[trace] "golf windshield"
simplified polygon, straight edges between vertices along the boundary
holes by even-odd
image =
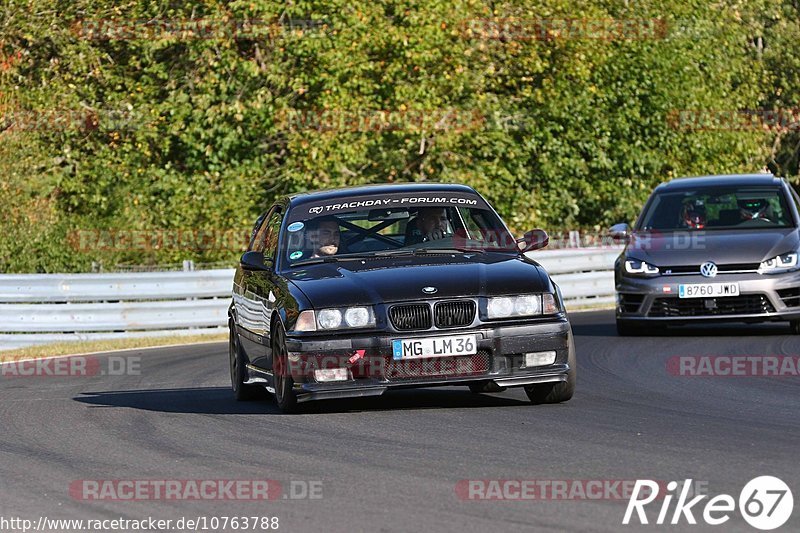
[[[779,188],[733,187],[715,187],[662,193],[653,198],[641,221],[639,230],[659,230],[664,231],[687,230],[704,230],[788,228],[794,225],[783,191]]]
[[[290,212],[285,229],[282,252],[289,265],[309,261],[336,260],[340,258],[458,251],[475,252],[519,252],[515,240],[502,221],[481,198],[473,195],[426,193],[425,196],[390,196],[374,199],[359,197],[342,199],[320,205],[299,205]]]

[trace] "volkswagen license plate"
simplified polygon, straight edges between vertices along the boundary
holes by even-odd
[[[693,298],[714,297],[739,296],[739,283],[706,283],[704,284],[679,284],[679,298]]]

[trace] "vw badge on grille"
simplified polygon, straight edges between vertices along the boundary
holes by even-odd
[[[431,286],[427,286],[422,288],[422,292],[426,294],[434,294],[439,290],[435,287]]]
[[[717,265],[714,263],[709,261],[702,264],[700,268],[700,273],[705,277],[715,277],[717,274]]]

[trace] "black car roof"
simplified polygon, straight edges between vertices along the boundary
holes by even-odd
[[[363,195],[375,195],[407,192],[411,193],[432,192],[456,192],[477,194],[473,188],[465,185],[429,182],[417,183],[406,183],[382,184],[355,186],[326,190],[312,191],[293,194],[288,196],[290,202],[292,206],[312,201],[316,202]]]
[[[761,174],[744,174],[716,175],[693,177],[678,178],[662,184],[655,189],[660,192],[718,186],[722,187],[733,186],[780,186],[782,180],[771,174],[759,173]]]

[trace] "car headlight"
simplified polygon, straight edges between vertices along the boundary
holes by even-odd
[[[345,312],[345,322],[348,326],[357,328],[364,327],[370,324],[370,320],[374,325],[374,320],[368,308],[364,307],[350,307]]]
[[[344,308],[323,309],[317,312],[317,323],[320,329],[324,330],[354,328],[361,328],[375,325],[375,318],[374,313],[371,307],[361,306]]]
[[[293,329],[295,331],[312,331],[370,327],[375,326],[375,315],[372,307],[368,306],[353,306],[355,307],[337,308],[328,308],[317,311],[311,310],[305,310],[300,313]]]
[[[508,318],[530,316],[539,316],[543,314],[553,314],[559,311],[555,296],[549,293],[541,295],[528,295],[496,297],[487,299],[487,319]]]
[[[636,276],[653,276],[659,274],[659,268],[644,261],[633,259],[626,259],[624,262],[625,273]]]
[[[294,331],[317,331],[315,314],[313,310],[305,310],[299,314],[294,327]]]
[[[798,264],[798,252],[790,252],[790,253],[779,255],[765,261],[760,264],[758,272],[766,274],[785,272],[797,268]]]
[[[343,317],[341,311],[338,309],[324,309],[318,312],[317,319],[318,324],[321,329],[336,329],[341,326]]]

